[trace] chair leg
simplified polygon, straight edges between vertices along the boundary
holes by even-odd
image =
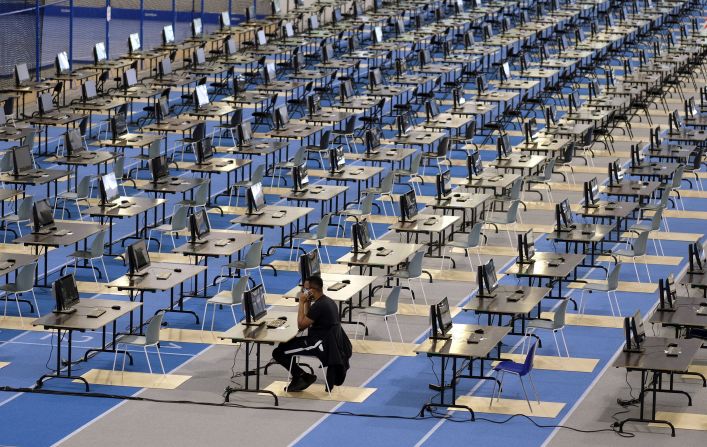
[[[527,403],[532,414],[533,411],[530,403],[524,383],[521,376],[519,376],[519,380],[521,384],[522,389],[524,393]]]
[[[387,316],[385,316],[383,317],[386,327],[389,336],[389,340],[392,344],[392,336],[391,334]]]
[[[150,361],[146,346],[143,346],[143,348],[147,362],[150,375],[151,373],[152,375],[152,370]]]
[[[164,375],[166,374],[161,356],[161,354],[160,349],[158,344],[155,345],[155,346],[158,357],[159,362],[161,367],[162,373]]]
[[[530,383],[536,398],[536,402],[540,405],[539,395],[533,381],[531,373],[529,371],[528,375],[529,381]]]
[[[617,312],[618,316],[621,316],[622,314],[619,304],[618,298],[617,297],[615,291],[611,291],[611,293],[613,296]]]
[[[565,350],[565,352],[568,358],[570,357],[566,340],[564,333],[564,327],[558,330],[560,334]]]
[[[108,274],[107,269],[105,265],[103,256],[102,255],[100,259],[103,267],[105,278],[106,282],[110,282],[110,280]]]
[[[402,343],[404,343],[404,341],[401,330],[399,324],[397,314],[394,314],[395,321],[399,334],[401,342]]]
[[[204,329],[206,317],[206,315],[208,307],[208,301],[205,301],[204,311],[203,313],[201,329],[203,331]],[[214,307],[215,309],[215,304]]]

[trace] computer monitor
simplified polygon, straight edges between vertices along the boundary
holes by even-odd
[[[376,26],[373,28],[372,35],[372,40],[374,44],[379,44],[383,42],[383,34],[382,27],[380,26]]]
[[[318,18],[316,15],[312,15],[308,17],[308,24],[309,30],[315,30],[319,28],[319,25]]]
[[[252,129],[250,121],[244,121],[238,125],[237,134],[238,132],[238,143],[240,146],[247,145],[251,142],[252,138]]]
[[[207,106],[210,102],[208,95],[207,85],[203,84],[201,85],[197,85],[194,92],[194,102],[197,109]]]
[[[200,66],[205,64],[206,63],[206,59],[205,52],[203,47],[198,47],[194,50],[193,55],[193,62],[195,66]]]
[[[436,175],[436,191],[438,200],[444,200],[448,199],[452,192],[451,171],[448,169],[439,174]]]
[[[129,131],[127,124],[127,119],[125,113],[121,112],[117,112],[111,119],[111,133],[114,140],[119,138],[119,137],[128,133]]]
[[[142,276],[146,274],[145,270],[149,267],[151,263],[145,240],[138,240],[138,241],[128,246],[127,253],[129,272],[129,276]]]
[[[399,16],[395,19],[394,24],[394,26],[396,35],[400,35],[404,33],[405,33],[405,27],[403,17]]]
[[[111,204],[115,201],[120,197],[118,186],[116,178],[115,173],[111,172],[100,177],[99,178],[99,189],[101,204],[103,205],[107,205]]]
[[[57,54],[55,63],[58,76],[59,75],[70,71],[70,66],[68,58],[68,55],[66,51],[62,51]]]
[[[467,157],[467,164],[468,178],[470,179],[474,176],[480,176],[483,171],[483,164],[478,150],[473,150]]]
[[[227,11],[222,11],[219,16],[220,29],[221,28],[222,29],[230,27],[231,25],[230,13]]]
[[[369,75],[369,86],[372,90],[373,89],[382,85],[383,83],[383,79],[381,70],[379,68],[375,68],[370,70]]]
[[[558,231],[562,230],[571,229],[575,227],[573,219],[572,213],[568,199],[563,199],[560,203],[556,205],[556,220]]]
[[[129,53],[133,53],[139,51],[141,47],[140,37],[138,33],[131,33],[129,36],[128,43]]]
[[[430,307],[430,321],[432,329],[430,338],[434,339],[447,339],[452,338],[450,334],[453,327],[452,319],[448,300],[445,296],[439,303],[435,304]]]
[[[149,164],[153,182],[157,182],[161,179],[169,176],[169,171],[168,160],[166,155],[162,155],[157,157],[156,157],[149,160]]]
[[[306,192],[310,181],[308,174],[308,169],[305,161],[301,165],[294,167],[292,170],[293,182],[294,192]]]
[[[331,173],[337,173],[342,172],[345,166],[346,162],[343,146],[339,146],[334,148],[329,149],[329,165]]]
[[[608,165],[609,173],[609,185],[612,186],[617,185],[621,183],[624,177],[624,173],[622,169],[619,164],[619,160],[615,160]]]
[[[453,94],[453,108],[456,109],[461,108],[466,102],[466,100],[464,96],[464,92],[462,88],[454,88],[452,92]]]
[[[508,135],[504,134],[499,138],[497,138],[496,146],[497,152],[497,157],[499,160],[508,159],[512,153],[512,149]]]
[[[282,104],[275,109],[274,116],[275,125],[277,130],[285,130],[289,122],[289,117],[287,108],[287,104]]]
[[[408,221],[414,221],[415,215],[416,217],[418,213],[418,209],[415,192],[412,188],[404,193],[400,195],[399,201],[401,221],[405,222]]]
[[[263,76],[264,82],[265,84],[269,84],[276,80],[276,68],[274,63],[270,62],[265,64],[263,68]]]
[[[135,69],[131,68],[130,68],[123,73],[123,88],[127,89],[137,84],[138,80],[137,79],[137,73]]]
[[[625,345],[623,351],[631,353],[639,353],[644,351],[641,345],[645,336],[645,331],[640,310],[637,310],[635,314],[631,317],[624,317]]]
[[[162,40],[164,45],[174,44],[175,40],[174,31],[172,25],[168,25],[163,27],[162,32]]]
[[[436,118],[440,113],[440,109],[439,105],[437,101],[433,99],[429,100],[425,103],[426,115],[427,120],[430,120]]]
[[[364,137],[366,146],[366,151],[368,155],[372,155],[376,150],[377,148],[381,146],[381,133],[382,131],[378,128],[374,128],[367,130]]]
[[[104,42],[99,42],[94,45],[93,51],[94,59],[95,64],[99,64],[99,63],[104,61],[107,60],[107,54]]]
[[[495,269],[494,260],[490,259],[487,263],[479,266],[477,270],[477,283],[479,288],[477,296],[480,298],[492,298],[496,296],[493,293],[498,286],[498,281]]]
[[[54,313],[72,313],[76,311],[75,306],[80,302],[79,295],[75,278],[73,274],[69,274],[61,277],[52,284],[52,293],[54,296],[56,305]]]
[[[363,220],[353,224],[352,229],[352,234],[354,249],[354,253],[367,252],[371,242],[368,225],[367,221]]]
[[[534,261],[535,248],[533,236],[533,230],[532,228],[523,233],[518,235],[518,263],[523,264],[533,263]]]
[[[511,78],[511,72],[509,62],[505,62],[501,65],[500,74],[501,81],[509,81]]]
[[[243,303],[245,318],[245,325],[260,325],[267,314],[267,309],[265,299],[265,291],[263,285],[259,284],[252,289],[245,291],[243,298]]]
[[[584,183],[584,203],[585,207],[596,207],[599,200],[599,191],[598,182],[596,176],[589,181]]]
[[[252,7],[246,7],[245,12],[245,22],[249,22],[255,18],[256,18],[256,15]]]
[[[20,146],[12,148],[13,164],[13,173],[16,175],[20,175],[25,172],[29,171],[33,169],[33,161],[30,146]]]
[[[312,276],[321,276],[321,263],[320,254],[318,248],[314,248],[311,252],[300,255],[300,263],[299,267],[301,280],[301,284],[308,280]]]
[[[86,80],[82,85],[82,97],[83,101],[90,101],[94,99],[98,96],[97,93],[96,84],[94,80]]]
[[[203,164],[208,162],[214,155],[211,138],[205,138],[198,142],[197,141],[196,150],[196,160],[197,164]]]
[[[340,7],[335,7],[332,12],[332,21],[335,23],[341,22],[343,18],[342,15]]]
[[[76,128],[77,129],[71,129],[66,132],[64,136],[64,143],[66,150],[66,156],[71,157],[76,154],[84,150],[83,141],[80,132],[80,130]]]
[[[334,53],[333,46],[330,44],[326,44],[321,46],[321,55],[322,63],[326,64],[327,63],[328,63],[334,59]]]
[[[193,37],[201,37],[203,33],[203,27],[201,18],[194,18],[191,25],[192,33]]]
[[[670,276],[663,279],[659,279],[659,304],[658,311],[667,312],[671,312],[675,311],[675,302],[677,298],[677,293],[675,287],[674,278],[671,273]]]
[[[35,202],[33,205],[33,233],[39,233],[46,228],[52,226],[54,223],[53,211],[48,199],[43,199]]]
[[[353,86],[350,80],[346,80],[340,83],[340,98],[342,102],[344,102],[349,98],[353,97],[354,95]]]
[[[157,101],[155,108],[155,113],[156,119],[158,123],[165,119],[169,115],[170,111],[168,100],[167,96],[160,96]]]
[[[38,102],[39,109],[40,115],[45,115],[51,113],[55,109],[51,93],[43,93],[39,95]]]
[[[644,143],[640,142],[639,143],[631,145],[630,150],[631,160],[632,166],[637,167],[641,167],[645,158],[645,155],[642,150],[643,144]]]
[[[237,52],[236,42],[234,38],[233,37],[229,37],[224,40],[224,44],[225,52],[227,56],[232,56],[236,54]],[[234,77],[234,82],[237,82],[236,81]]]
[[[281,9],[280,0],[271,0],[270,5],[271,3],[271,11],[272,15],[278,15],[281,13]]]
[[[432,58],[431,53],[429,49],[420,49],[418,53],[418,60],[421,67],[423,67],[428,64],[432,62]]]
[[[15,75],[16,85],[20,85],[30,81],[30,77],[28,67],[26,63],[21,63],[16,65],[15,66]]]
[[[310,94],[307,98],[307,102],[308,110],[310,117],[311,117],[320,112],[322,107],[321,106],[321,97],[317,94]]]
[[[203,209],[198,212],[192,213],[190,216],[189,225],[190,229],[191,243],[206,242],[203,238],[209,234],[210,230],[210,225],[206,211]]]
[[[706,235],[699,238],[697,242],[688,245],[689,259],[689,268],[688,273],[702,273],[705,267],[707,267],[704,249],[705,241]]]
[[[264,29],[260,28],[256,33],[256,40],[257,46],[263,46],[267,45],[268,42],[266,34]]]
[[[262,187],[262,183],[258,182],[249,187],[247,191],[247,213],[251,215],[256,214],[262,214],[262,210],[266,207],[264,195]]]
[[[407,114],[398,115],[397,120],[398,136],[401,137],[408,135],[409,133],[413,131],[414,126],[412,122],[412,117]]]

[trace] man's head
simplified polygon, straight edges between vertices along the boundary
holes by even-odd
[[[309,277],[304,283],[304,288],[310,291],[314,298],[317,299],[323,295],[323,279],[319,276],[315,275]]]

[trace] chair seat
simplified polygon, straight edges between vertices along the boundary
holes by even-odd
[[[294,163],[290,161],[286,161],[288,162],[283,162],[277,163],[273,166],[277,169],[293,169],[294,167]]]
[[[182,201],[178,202],[179,205],[183,205],[191,207],[203,206],[204,205],[203,203],[199,203],[193,200],[180,200]]]
[[[241,261],[234,261],[230,263],[228,263],[223,266],[224,268],[235,269],[243,269],[247,268],[247,265],[245,261],[239,260]]]
[[[629,230],[632,230],[641,232],[646,231],[651,231],[652,229],[653,228],[649,225],[634,224],[629,227]]]
[[[9,223],[16,223],[20,222],[19,217],[18,215],[15,214],[6,216],[0,218],[0,221],[3,221]],[[24,219],[27,221],[29,221],[29,219]]]
[[[506,361],[502,361],[494,367],[494,371],[504,371],[519,374],[524,370],[524,364],[508,360],[504,360]]]
[[[485,223],[502,224],[508,224],[515,223],[509,221],[508,217],[504,214],[505,215],[500,215],[492,216],[486,219]]]
[[[31,291],[33,289],[25,290],[20,290],[17,285],[16,283],[12,283],[8,284],[0,285],[0,290],[7,292],[16,293],[22,293]]]
[[[412,276],[411,276],[409,272],[406,270],[397,270],[392,272],[387,275],[386,276],[394,278],[406,279],[410,279],[417,278]]]
[[[381,188],[373,187],[371,188],[366,188],[362,193],[362,195],[371,194],[380,194],[383,192]]]
[[[634,257],[636,256],[634,251],[630,249],[620,249],[612,252],[613,255],[618,256]]]
[[[611,290],[608,285],[608,283],[588,283],[584,286],[583,290],[596,291],[607,292]]]
[[[527,328],[546,329],[550,330],[554,329],[554,323],[552,320],[538,319],[528,321]]]
[[[172,226],[169,224],[164,224],[150,229],[152,230],[164,233],[167,232],[172,231]]]
[[[122,337],[118,341],[118,343],[123,344],[133,345],[140,346],[146,346],[146,337],[138,335],[127,335]]]
[[[346,209],[338,212],[339,215],[344,216],[358,216],[363,214],[361,210],[359,209]]]
[[[83,259],[92,259],[94,258],[89,250],[79,250],[75,251],[68,256],[72,258]]]
[[[388,315],[388,314],[385,308],[381,307],[377,307],[371,306],[372,307],[367,307],[361,310],[360,313],[363,314],[373,315],[380,316],[384,316]]]
[[[456,240],[452,241],[448,241],[445,245],[451,247],[465,249],[473,248],[474,247],[469,247],[467,241],[463,241]]]
[[[83,199],[83,197],[79,197],[77,193],[73,192],[63,192],[59,194],[58,193],[57,198],[58,198],[70,200],[74,200]]]
[[[234,305],[238,303],[233,303],[230,291],[221,291],[216,295],[208,299],[206,303],[210,304]]]
[[[291,235],[291,239],[301,239],[306,240],[315,239],[317,238],[316,234],[313,234],[309,232],[301,231],[303,232],[298,232]]]

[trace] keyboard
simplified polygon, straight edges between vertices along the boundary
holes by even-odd
[[[337,291],[343,289],[346,285],[346,284],[342,282],[338,282],[329,287],[328,286],[327,291]]]
[[[392,250],[388,249],[383,249],[381,250],[377,250],[376,253],[377,256],[386,256],[392,253]]]
[[[128,208],[133,205],[130,203],[121,203],[120,205],[119,203],[119,208]]]
[[[0,270],[5,270],[12,266],[13,264],[9,262],[3,262],[1,263],[0,264]]]
[[[97,318],[101,316],[106,313],[106,310],[99,308],[95,308],[91,310],[85,315],[89,318]]]
[[[214,245],[218,247],[222,247],[228,245],[230,241],[229,239],[222,239],[214,241]]]
[[[274,319],[273,320],[269,320],[266,324],[267,328],[274,329],[278,328],[286,324],[287,321],[282,319]]]
[[[54,236],[64,236],[68,234],[69,233],[68,230],[59,230],[54,233]]]
[[[157,274],[156,277],[159,280],[165,280],[170,278],[172,273],[170,272],[163,272]]]

